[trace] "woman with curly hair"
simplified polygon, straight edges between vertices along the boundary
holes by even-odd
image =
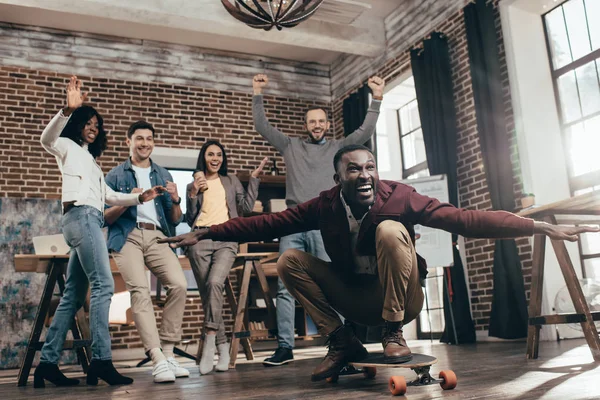
[[[222,144],[215,140],[207,140],[201,148],[194,174],[194,181],[187,185],[186,221],[193,230],[218,224],[252,211],[258,194],[259,175],[269,158],[264,158],[257,169],[252,171],[247,192],[235,174],[228,174],[226,153]],[[238,250],[238,242],[222,242],[206,239],[187,249],[187,253],[200,293],[204,314],[204,338],[202,355],[199,367],[200,374],[206,374],[212,371],[215,352],[219,353],[219,359],[215,369],[221,372],[227,371],[229,362],[229,349],[222,316],[224,283],[231,269]]]
[[[107,147],[107,134],[103,126],[103,119],[93,107],[82,105],[88,94],[81,94],[81,82],[73,75],[67,87],[67,105],[51,121],[41,135],[41,145],[55,157],[62,175],[62,198],[63,214],[61,225],[63,234],[71,249],[64,292],[49,329],[41,353],[40,363],[34,373],[34,388],[45,387],[45,379],[59,386],[69,386],[78,384],[80,380],[67,378],[57,367],[67,332],[72,324],[75,313],[83,306],[90,286],[91,290],[89,317],[92,336],[92,359],[87,376],[87,384],[96,385],[99,378],[112,385],[133,383],[133,379],[120,375],[113,366],[108,321],[109,308],[114,289],[114,283],[111,272],[107,247],[101,228],[104,222],[104,204],[130,206],[152,200],[166,190],[158,186],[141,193],[122,194],[113,191],[105,184],[103,173],[96,160]]]

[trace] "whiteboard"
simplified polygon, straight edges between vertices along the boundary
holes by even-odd
[[[420,238],[416,242],[416,250],[427,262],[427,266],[431,268],[453,266],[452,234],[445,231],[420,225],[415,225],[415,233],[420,234]],[[444,203],[449,203],[448,186],[446,175],[438,175],[429,177],[404,180],[399,182],[413,187],[419,194],[434,198]]]

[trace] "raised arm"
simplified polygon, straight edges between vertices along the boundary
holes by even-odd
[[[266,75],[263,74],[259,74],[253,77],[253,98],[252,109],[255,128],[259,134],[263,137],[282,154],[290,142],[289,136],[288,137],[269,123],[264,108],[264,101],[262,93],[263,88],[268,84],[268,79]]]
[[[368,85],[371,89],[373,94],[373,99],[370,105],[362,125],[352,133],[343,139],[342,138],[343,146],[354,144],[363,144],[369,140],[375,132],[376,124],[379,116],[381,104],[383,97],[383,92],[385,85],[385,81],[381,78],[376,76],[369,78]]]
[[[66,89],[67,97],[67,104],[51,121],[44,130],[41,136],[40,141],[45,150],[56,156],[64,157],[67,150],[66,142],[63,140],[59,140],[62,131],[66,125],[73,111],[80,107],[87,99],[87,93],[82,94],[81,89],[82,82],[72,75]]]
[[[51,120],[42,133],[40,140],[43,148],[51,154],[62,158],[65,157],[67,150],[67,144],[64,140],[59,140],[62,131],[70,118],[64,115],[63,110],[60,110]]]
[[[251,174],[246,192],[238,178],[234,176],[234,183],[236,191],[236,204],[238,208],[238,213],[240,217],[245,213],[249,213],[253,210],[256,199],[258,195],[258,189],[260,181],[258,177],[268,161],[268,157],[264,157],[258,167]]]
[[[194,180],[186,186],[186,207],[185,220],[188,225],[192,227],[201,208],[203,198],[202,194],[208,187],[205,176],[201,171],[196,171],[193,175]]]

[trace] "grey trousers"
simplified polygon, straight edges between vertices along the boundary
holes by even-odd
[[[187,253],[198,287],[200,294],[205,317],[204,320],[204,330],[209,329],[213,329],[217,330],[216,344],[219,345],[227,342],[224,323],[222,316],[224,283],[231,269],[238,251],[238,242],[226,242],[214,241],[210,239],[205,239],[193,246],[188,248]]]

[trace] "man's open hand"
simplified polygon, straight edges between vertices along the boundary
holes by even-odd
[[[186,246],[193,246],[201,240],[206,239],[208,234],[209,228],[201,228],[188,233],[172,237],[164,238],[158,240],[158,243],[167,243],[173,248],[178,248]]]

